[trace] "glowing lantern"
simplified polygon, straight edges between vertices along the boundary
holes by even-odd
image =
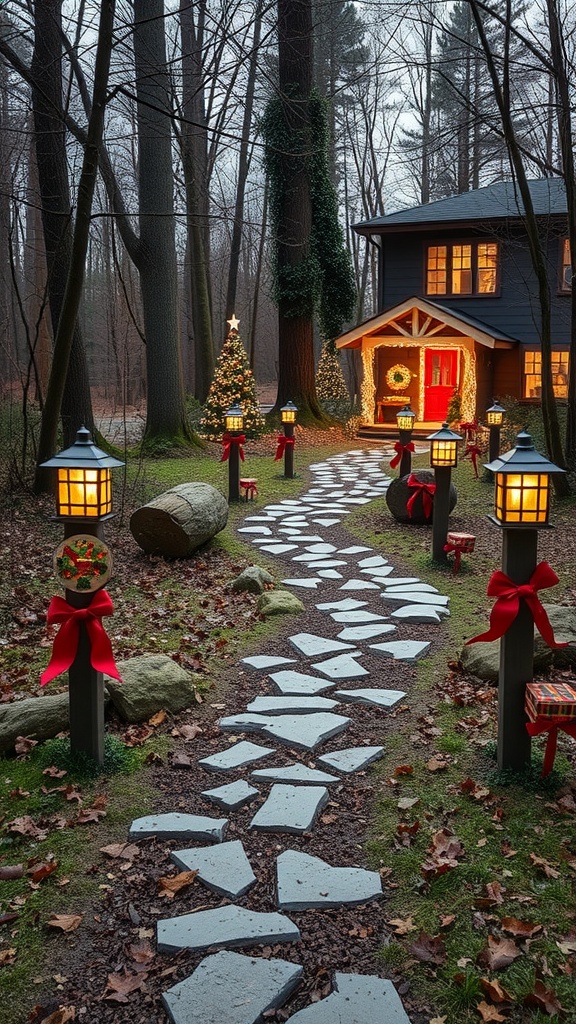
[[[73,445],[42,464],[42,468],[55,468],[57,472],[56,501],[58,518],[67,520],[88,519],[93,521],[105,519],[112,514],[111,468],[123,466],[123,462],[109,455],[94,445],[89,431],[83,427],[77,431],[76,440]]]

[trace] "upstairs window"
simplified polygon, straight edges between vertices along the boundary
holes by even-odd
[[[435,245],[429,246],[427,250],[426,283],[426,294],[440,296],[488,295],[496,293],[498,284],[498,242],[475,242]]]
[[[560,277],[560,291],[567,293],[571,292],[572,284],[572,267],[571,265],[569,239],[565,238],[562,242],[561,276]]]
[[[540,351],[526,351],[524,355],[524,375],[523,398],[540,399],[542,391],[541,385],[542,357]],[[566,399],[568,394],[568,378],[569,356],[568,351],[562,352],[553,352],[551,364],[553,389],[555,397],[559,399]]]

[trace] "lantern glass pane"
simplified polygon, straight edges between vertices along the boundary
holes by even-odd
[[[231,413],[225,415],[225,427],[227,431],[241,431],[243,428],[243,415],[236,415]]]
[[[503,421],[503,413],[499,412],[493,412],[487,411],[487,422],[489,426],[501,426]]]
[[[284,423],[295,423],[296,419],[296,410],[288,409],[281,409],[281,421]]]
[[[545,524],[548,518],[549,506],[549,474],[496,474],[495,501],[495,514],[497,519],[504,524]]]
[[[111,469],[104,469],[58,468],[57,512],[61,516],[79,518],[97,518],[111,512]]]
[[[430,462],[433,467],[455,467],[457,464],[457,442],[452,440],[435,440],[431,442]]]
[[[413,427],[413,423],[414,417],[410,415],[403,415],[399,413],[396,418],[397,418],[397,425],[399,430],[411,431]]]

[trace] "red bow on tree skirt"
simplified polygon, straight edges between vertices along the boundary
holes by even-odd
[[[482,451],[480,447],[473,443],[467,443],[465,451],[463,457],[470,456],[473,465],[475,477],[478,478],[477,460],[478,456],[482,455]]]
[[[62,623],[54,640],[52,654],[48,668],[41,674],[41,685],[44,686],[54,678],[70,668],[76,656],[80,632],[80,623],[84,623],[91,647],[90,660],[94,669],[121,680],[115,663],[109,638],[104,629],[101,620],[103,616],[111,615],[114,610],[111,599],[105,590],[100,590],[95,593],[89,606],[84,608],[75,608],[59,596],[52,597],[47,614],[48,625]]]
[[[287,447],[294,448],[295,441],[294,437],[289,437],[283,434],[278,434],[277,439],[277,448],[274,461],[278,461],[282,458]]]
[[[407,481],[407,487],[416,491],[410,498],[407,503],[407,511],[410,518],[414,515],[415,504],[419,496],[421,496],[423,513],[426,519],[430,518],[433,508],[433,498],[436,488],[436,484],[421,482],[414,474],[410,474]]]
[[[393,457],[390,463],[390,468],[395,469],[400,464],[403,454],[409,452],[414,452],[415,449],[413,441],[404,445],[399,441],[394,444],[394,449],[398,454],[394,457]]]
[[[539,716],[535,721],[526,723],[526,728],[530,736],[533,737],[548,731],[548,737],[545,750],[545,754],[542,773],[542,777],[547,776],[552,769],[554,762],[556,752],[558,733],[559,729],[561,729],[576,740],[576,723],[570,723],[565,719],[554,717],[549,717]]]
[[[490,614],[490,629],[486,632],[468,640],[467,645],[477,642],[487,642],[498,639],[504,635],[518,615],[521,599],[525,600],[531,612],[536,626],[548,646],[558,648],[568,646],[563,642],[556,642],[548,616],[538,597],[537,591],[551,587],[559,582],[557,575],[545,560],[537,565],[528,583],[520,585],[516,584],[500,570],[492,574],[487,589],[487,595],[497,599]]]
[[[232,444],[233,445],[238,445],[240,458],[243,462],[245,458],[243,447],[242,447],[246,440],[246,438],[244,434],[234,435],[226,433],[222,437],[223,451],[220,461],[223,462],[229,459]]]

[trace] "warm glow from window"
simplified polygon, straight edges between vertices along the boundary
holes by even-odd
[[[543,524],[547,522],[548,512],[549,478],[548,474],[501,474],[497,473],[495,491],[495,515],[500,522],[514,524]]]
[[[484,295],[495,294],[497,290],[499,248],[497,242],[472,242],[429,246],[427,250],[426,281],[426,295]]]
[[[477,282],[476,291],[480,294],[496,293],[497,279],[498,243],[479,243],[477,253]]]
[[[57,511],[60,516],[84,518],[101,517],[111,512],[112,505],[111,482],[111,471],[107,469],[94,470],[74,468],[58,468],[58,476]]]
[[[562,260],[560,286],[560,290],[568,292],[571,291],[572,285],[572,271],[569,240],[567,238],[562,241]]]
[[[542,391],[541,383],[542,357],[539,351],[524,352],[524,379],[523,398],[540,398]],[[551,364],[553,389],[556,398],[565,399],[568,395],[569,352],[553,352]]]
[[[456,245],[452,246],[452,294],[472,294],[472,247],[469,245]]]
[[[445,295],[447,291],[447,246],[432,246],[428,248],[427,281],[426,292],[430,295]]]

